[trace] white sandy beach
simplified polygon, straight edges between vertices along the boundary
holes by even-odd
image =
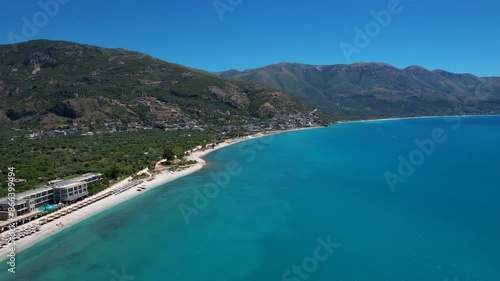
[[[6,257],[11,247],[14,246],[16,250],[16,254],[26,249],[40,241],[60,231],[84,220],[104,210],[117,205],[133,197],[141,195],[148,190],[162,185],[195,172],[203,168],[205,161],[200,157],[230,144],[222,143],[214,149],[193,152],[188,158],[197,161],[198,163],[182,171],[170,172],[166,171],[161,174],[154,175],[154,180],[149,181],[145,180],[141,185],[145,185],[147,190],[138,192],[136,188],[131,188],[123,192],[116,195],[111,195],[66,215],[42,225],[40,231],[16,241],[15,245],[9,244],[0,249],[0,257]],[[96,197],[107,192],[112,191],[128,183],[131,177],[129,177],[101,192],[85,199],[82,202],[88,201]],[[43,217],[18,227],[19,228],[28,227],[32,225],[38,225],[42,219],[47,217]],[[71,207],[71,205],[62,209],[63,210]],[[7,234],[9,232],[4,232],[2,236]],[[62,227],[56,225],[62,223]]]
[[[260,134],[236,139],[228,140],[217,145],[214,149],[210,149],[195,151],[188,156],[187,159],[194,160],[198,163],[184,170],[173,172],[164,171],[163,173],[155,175],[153,180],[147,182],[146,178],[141,185],[146,185],[146,190],[140,192],[134,187],[116,195],[111,195],[54,220],[46,223],[42,225],[39,231],[16,241],[14,245],[8,244],[0,249],[0,261],[7,257],[11,247],[15,247],[16,254],[60,231],[80,222],[104,210],[115,206],[129,199],[142,194],[148,190],[152,189],[195,172],[203,168],[206,163],[201,157],[222,148],[247,140],[270,135],[268,134]],[[131,177],[129,177],[99,193],[84,199],[82,202],[88,201],[103,194],[117,189],[128,183]],[[46,218],[47,216],[40,218],[18,227],[18,229],[40,224],[40,220]],[[297,130],[277,131],[270,134],[275,134],[304,129],[295,129]],[[71,205],[57,211],[57,212],[74,206]],[[1,234],[2,236],[6,235],[11,231],[8,231]],[[61,222],[63,226],[58,226]],[[306,129],[314,129],[312,128],[303,128]]]
[[[408,117],[395,117],[391,118],[369,119],[356,120],[348,121],[340,121],[336,122],[339,124],[346,123],[362,123],[369,122],[390,121],[402,120],[419,119],[424,119],[445,118],[457,118],[478,117],[490,117],[499,116],[498,115],[491,115],[442,115],[430,116]]]

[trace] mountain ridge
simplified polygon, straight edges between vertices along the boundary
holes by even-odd
[[[291,93],[303,101],[342,119],[365,119],[395,117],[430,116],[431,115],[496,114],[500,113],[500,77],[478,77],[471,74],[457,74],[441,70],[428,70],[420,66],[411,66],[401,69],[385,63],[364,63],[329,65],[312,65],[296,63],[285,63],[280,63],[243,71],[232,70],[218,73],[221,77],[256,83]],[[475,107],[470,106],[471,102]]]
[[[234,68],[226,70],[218,71],[212,71],[211,73],[218,75],[225,75],[232,72],[236,74],[252,71],[264,68],[271,66],[286,65],[297,65],[313,67],[317,67],[340,66],[345,66],[368,65],[376,65],[387,66],[395,68],[401,70],[406,70],[414,68],[416,69],[420,69],[432,72],[443,72],[455,74],[460,75],[471,75],[480,78],[491,78],[489,77],[499,78],[500,76],[479,76],[468,72],[458,73],[445,70],[440,68],[436,69],[429,69],[419,65],[411,65],[404,67],[397,67],[389,63],[381,62],[359,62],[348,64],[314,64],[295,62],[284,62],[275,63],[255,68],[238,69]]]
[[[16,44],[0,46],[0,98],[4,101],[0,105],[0,125],[5,126],[36,127],[54,127],[71,124],[85,124],[84,127],[102,127],[107,123],[140,123],[145,125],[162,127],[189,123],[191,127],[218,127],[264,121],[268,123],[274,117],[284,122],[302,122],[306,119],[312,120],[309,114],[314,108],[281,91],[248,82],[227,80],[211,73],[160,60],[148,55],[120,48],[114,49],[64,41],[34,40]],[[297,116],[297,120],[282,120],[281,116],[291,116]],[[329,116],[323,115],[316,118],[327,120]]]

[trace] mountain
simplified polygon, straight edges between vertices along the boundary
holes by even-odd
[[[175,126],[218,127],[224,125],[234,125],[271,120],[281,120],[285,123],[322,118],[328,120],[327,115],[313,116],[313,108],[282,91],[250,83],[224,79],[214,74],[162,61],[147,55],[122,49],[108,49],[88,45],[59,41],[37,40],[17,44],[0,46],[0,126],[35,127],[54,128],[63,125],[69,126],[100,127],[110,124],[141,124],[145,126]]]
[[[500,78],[496,77],[490,78],[478,77],[468,74],[455,74],[440,70],[430,71],[418,66],[413,66],[403,69],[399,69],[387,64],[379,63],[358,63],[350,65],[325,65],[321,66],[292,63],[282,63],[255,69],[241,71],[233,70],[217,73],[222,77],[243,81],[253,82],[287,92],[316,107],[341,119],[424,116],[435,115],[488,114],[500,114]]]

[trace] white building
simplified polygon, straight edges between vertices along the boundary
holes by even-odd
[[[54,203],[66,203],[73,202],[79,199],[88,195],[87,183],[83,181],[79,181],[75,182],[72,181],[63,185],[53,186],[53,199]]]

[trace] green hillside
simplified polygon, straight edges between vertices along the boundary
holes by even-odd
[[[381,63],[360,63],[349,65],[331,65],[321,66],[292,63],[282,63],[244,71],[231,70],[217,74],[223,77],[256,83],[290,93],[302,100],[324,111],[343,119],[422,116],[434,115],[471,114],[500,114],[500,78],[496,77],[488,78],[477,77],[469,74],[455,74],[440,70],[432,71],[416,66],[400,69]]]
[[[150,126],[166,127],[172,125],[185,125],[206,127],[245,123],[253,118],[264,119],[285,114],[307,114],[314,109],[295,98],[277,90],[245,82],[228,81],[212,74],[165,62],[143,54],[120,49],[109,49],[67,42],[38,40],[19,44],[0,46],[0,124],[6,126],[51,128],[63,125],[73,125],[85,128],[98,128],[117,123],[125,124],[134,123]]]

